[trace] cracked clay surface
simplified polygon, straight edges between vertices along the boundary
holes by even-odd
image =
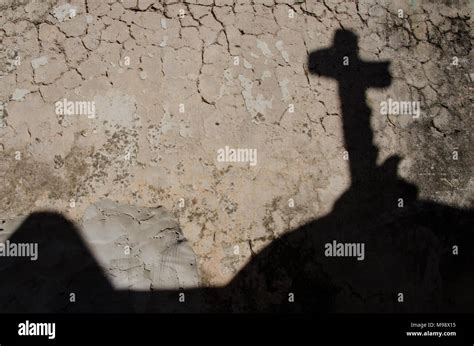
[[[384,90],[368,91],[368,102],[372,110],[371,123],[381,162],[395,153],[404,159],[398,174],[417,185],[423,198],[461,207],[472,207],[473,190],[472,117],[473,59],[471,6],[466,2],[448,6],[440,1],[396,1],[198,0],[180,1],[126,0],[20,1],[4,0],[0,1],[0,122],[0,219],[10,219],[37,210],[54,209],[79,222],[88,206],[105,197],[115,202],[152,208],[163,206],[173,213],[196,255],[200,286],[224,285],[262,248],[283,233],[330,212],[334,202],[350,184],[344,145],[336,81],[309,75],[307,66],[308,52],[330,45],[335,31],[341,27],[359,34],[362,60],[389,60],[393,84]],[[420,101],[420,117],[380,115],[380,102],[390,99]],[[258,164],[218,162],[217,151],[226,147],[258,149]],[[60,114],[57,102],[74,101],[82,114]],[[456,150],[459,159],[451,160]]]

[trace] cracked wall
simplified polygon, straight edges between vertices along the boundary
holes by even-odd
[[[419,186],[421,197],[457,206],[472,207],[472,117],[472,9],[467,2],[415,1],[320,1],[264,0],[244,1],[222,0],[169,1],[137,0],[111,1],[9,1],[1,2],[0,93],[2,114],[0,132],[1,218],[6,219],[43,209],[55,209],[78,221],[87,207],[104,196],[121,203],[152,207],[162,205],[173,211],[198,257],[201,285],[222,285],[229,281],[254,253],[286,231],[331,212],[333,203],[349,185],[336,81],[308,75],[307,62],[309,52],[331,45],[334,31],[342,27],[359,34],[360,56],[365,60],[389,60],[394,83],[383,91],[368,90],[368,102],[372,109],[372,125],[380,163],[395,153],[403,157],[400,175]],[[421,117],[380,115],[380,102],[390,99],[421,101]],[[217,150],[225,147],[258,149],[258,165],[217,162]],[[63,100],[92,103],[96,111],[92,114],[57,114],[57,102]]]

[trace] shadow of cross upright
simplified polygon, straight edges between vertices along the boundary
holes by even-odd
[[[361,60],[358,55],[358,40],[355,34],[346,30],[336,30],[332,47],[312,52],[309,57],[309,68],[312,74],[337,79],[343,119],[343,129],[346,149],[349,153],[349,161],[352,184],[365,183],[375,181],[377,172],[376,162],[378,149],[373,145],[373,137],[370,124],[370,109],[366,103],[366,89],[371,88],[381,88],[388,87],[391,83],[391,77],[389,71],[389,62],[366,62]]]

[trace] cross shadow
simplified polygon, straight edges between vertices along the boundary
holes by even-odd
[[[365,102],[368,88],[382,88],[390,86],[389,62],[366,62],[359,59],[357,36],[350,31],[339,30],[335,33],[333,47],[310,53],[308,64],[311,74],[337,79],[342,112],[345,146],[349,155],[351,185],[337,201],[331,213],[283,235],[253,257],[226,287],[140,292],[114,290],[72,223],[57,213],[32,213],[10,238],[11,242],[38,242],[41,253],[37,261],[14,258],[0,258],[2,281],[0,288],[0,312],[294,312],[474,312],[473,229],[474,214],[472,210],[463,210],[418,199],[418,188],[397,176],[397,168],[401,158],[394,156],[378,166],[376,162],[377,154],[370,125],[370,109]],[[328,256],[327,245],[337,243],[364,244],[364,254],[358,257]],[[185,293],[185,303],[178,300],[180,293]],[[453,254],[453,246],[459,246],[459,254]],[[71,303],[71,293],[75,293],[76,301]]]
[[[342,112],[345,146],[348,152],[351,181],[349,189],[337,200],[331,213],[284,235],[259,253],[237,276],[230,285],[249,297],[245,311],[260,306],[262,311],[354,312],[401,312],[474,311],[474,299],[470,293],[474,285],[473,256],[470,250],[473,245],[473,212],[419,200],[417,187],[396,176],[400,157],[390,157],[380,166],[376,165],[377,149],[374,145],[370,122],[371,111],[366,102],[367,88],[382,88],[390,86],[389,62],[363,62],[358,55],[357,35],[349,31],[337,30],[332,47],[310,53],[308,62],[310,73],[337,80]],[[365,257],[360,261],[353,257],[326,257],[325,246],[334,242],[341,243],[364,243]],[[464,249],[461,254],[453,255],[454,245]],[[294,294],[295,303],[288,302],[289,292]],[[251,292],[263,292],[259,296]]]

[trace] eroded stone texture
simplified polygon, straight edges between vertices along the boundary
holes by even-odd
[[[164,289],[179,289],[197,287],[199,283],[195,255],[190,245],[186,240],[173,216],[162,207],[156,208],[141,208],[134,206],[122,205],[106,199],[98,202],[88,207],[82,219],[82,231],[95,257],[109,275],[109,278],[115,288],[137,290]]]

